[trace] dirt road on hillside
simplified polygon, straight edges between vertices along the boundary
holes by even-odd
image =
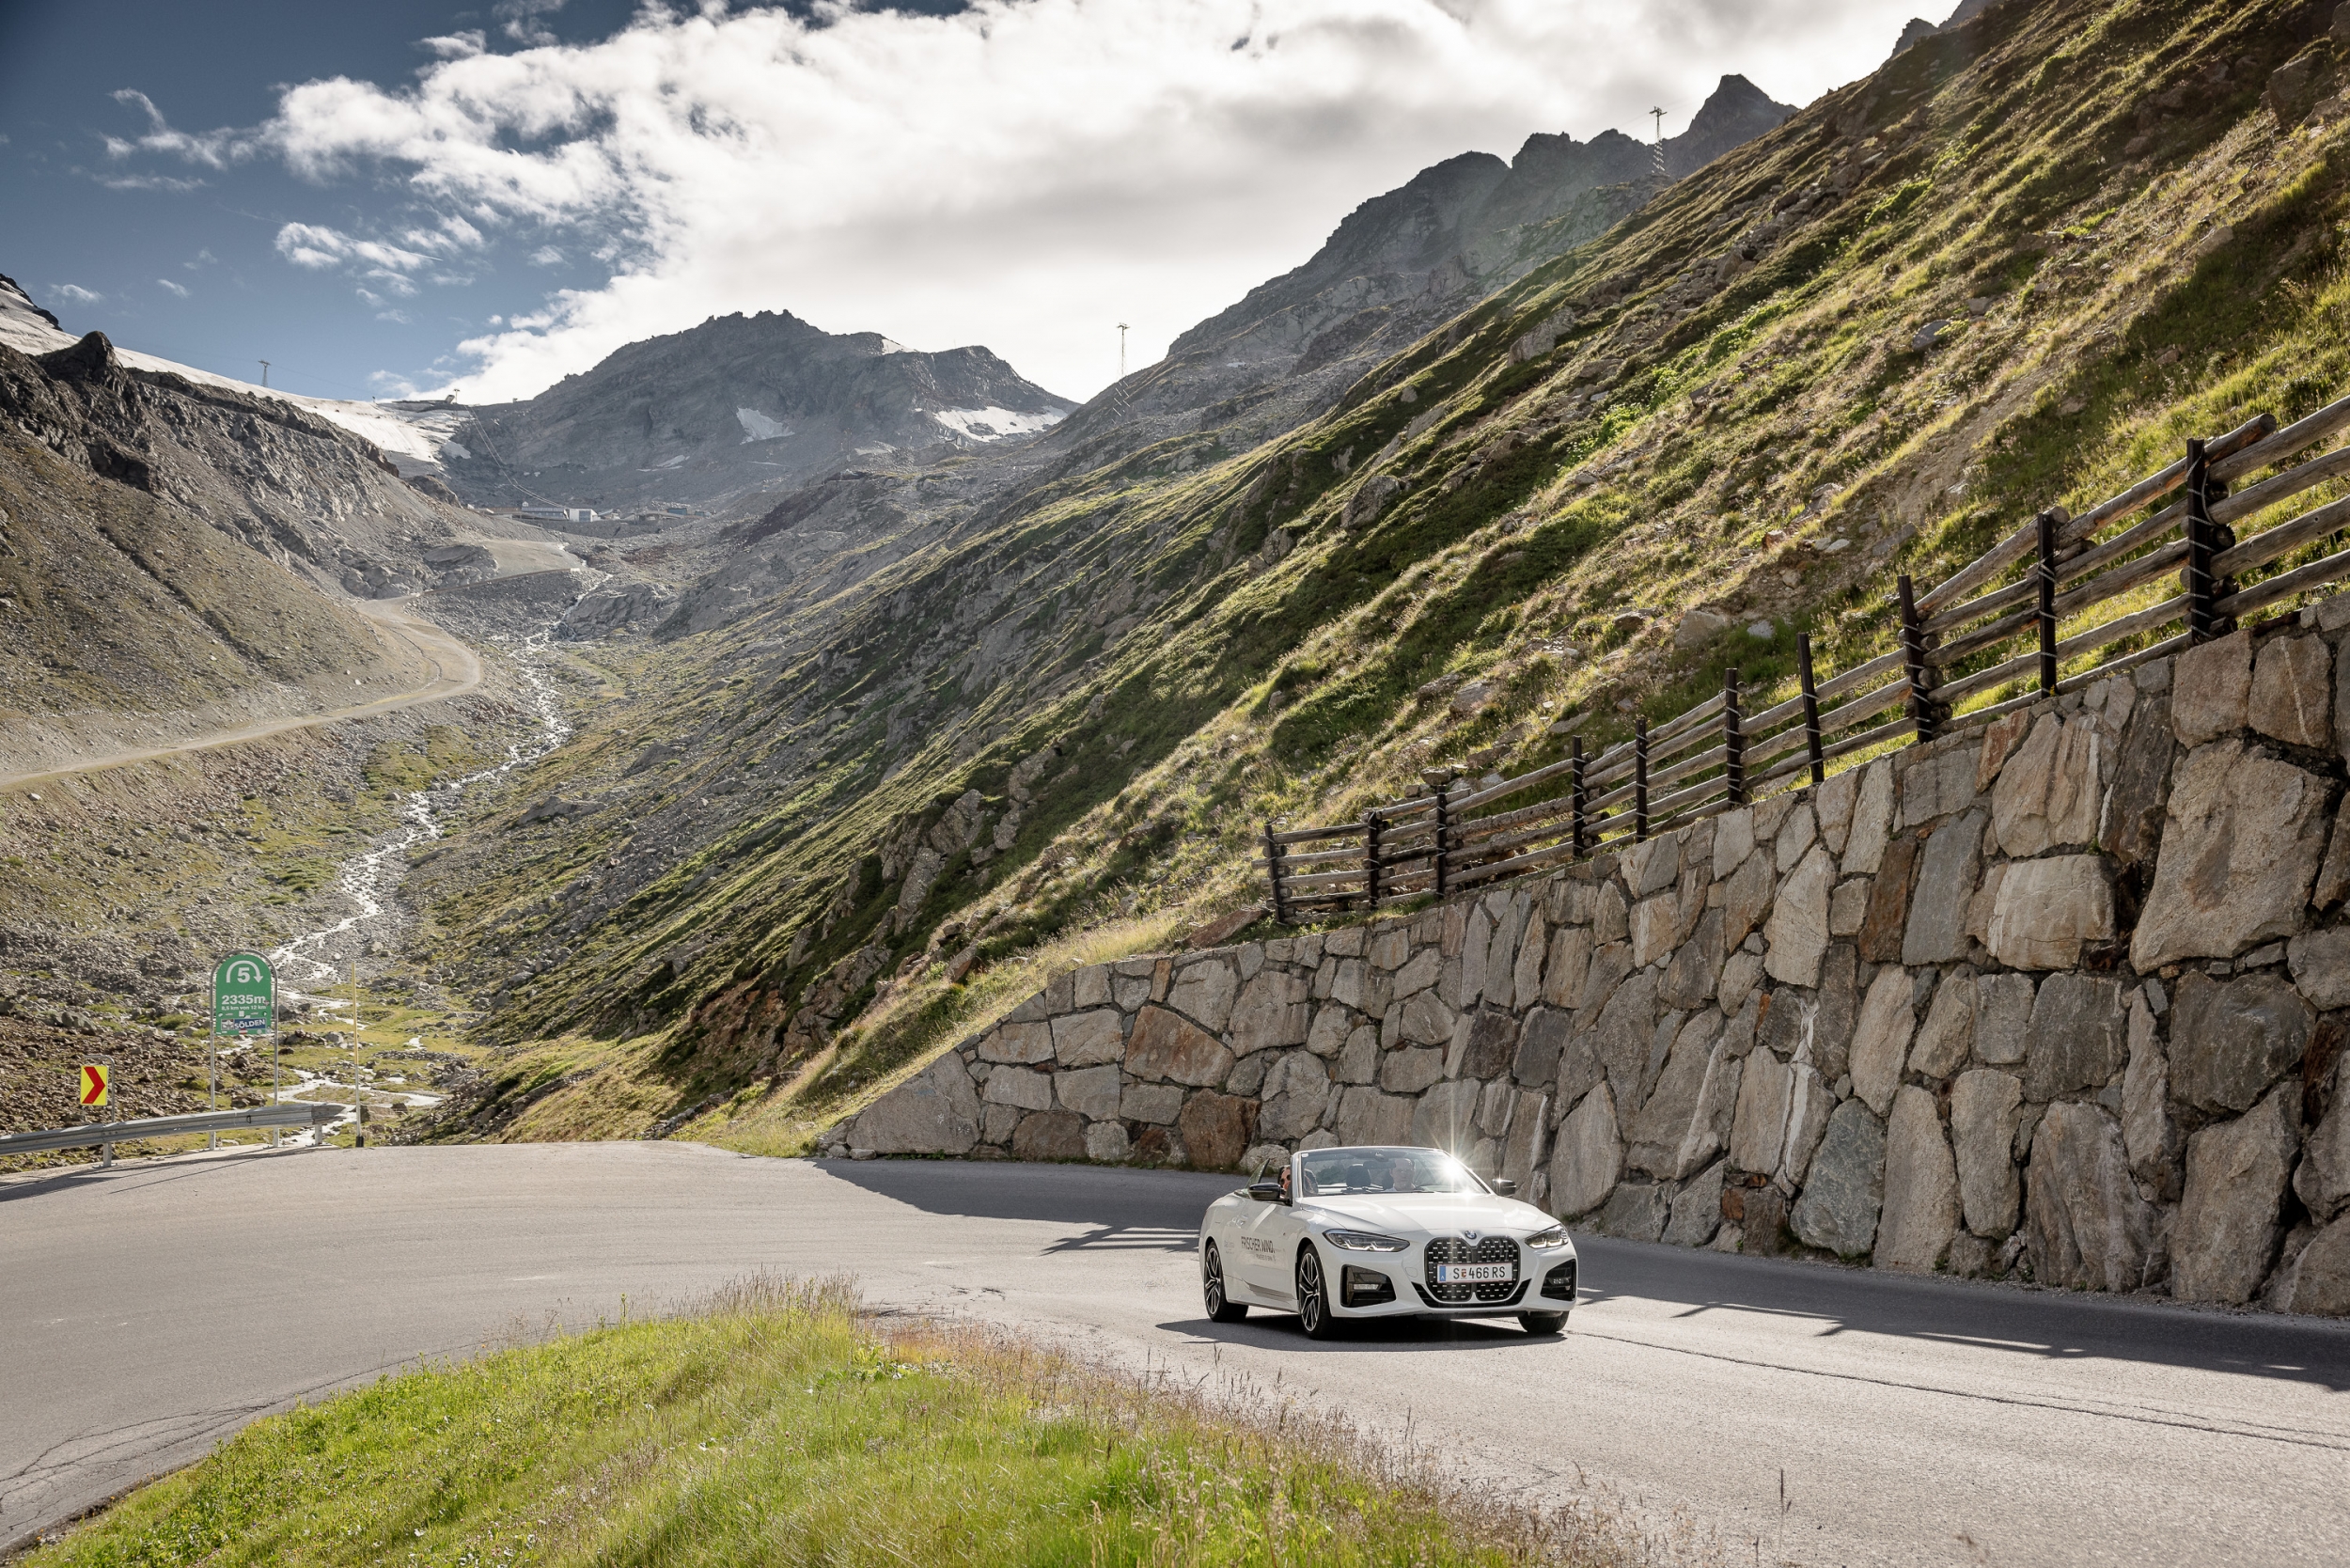
[[[283,732],[389,713],[462,695],[480,686],[484,670],[473,650],[445,631],[401,608],[405,601],[354,601],[351,606],[376,622],[388,635],[408,644],[431,671],[431,679],[413,689],[354,705],[313,713],[283,716],[167,742],[84,756],[70,765],[34,772],[0,773],[0,792],[25,789],[72,775],[101,771],[173,755],[247,742]]]

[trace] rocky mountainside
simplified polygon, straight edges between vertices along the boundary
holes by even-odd
[[[1084,941],[1098,961],[1252,897],[1251,841],[1268,820],[1344,820],[1407,789],[1425,766],[1514,771],[1680,710],[1734,666],[1758,703],[1792,690],[1794,635],[1808,631],[1831,671],[1888,649],[1892,572],[1934,580],[2046,505],[2081,506],[2257,408],[2292,419],[2350,387],[2350,280],[2341,259],[2350,185],[2333,4],[2272,0],[2215,11],[2186,0],[2126,0],[2105,8],[1995,5],[1653,196],[1599,237],[1557,251],[1353,377],[1321,413],[1255,444],[1237,416],[1085,460],[1081,426],[1109,423],[1105,398],[1053,433],[1053,466],[929,504],[921,482],[791,504],[761,545],[835,508],[898,510],[887,563],[816,601],[787,588],[606,659],[626,690],[533,776],[564,808],[459,837],[423,875],[455,939],[447,973],[479,988],[516,1055],[485,1092],[538,1096],[513,1130],[635,1130],[737,1093],[721,1121],[744,1147],[793,1147],[928,1047],[1033,989],[1038,943]]]
[[[543,501],[605,510],[661,501],[718,502],[746,492],[782,489],[843,464],[906,452],[937,456],[1048,429],[1073,406],[1024,379],[984,347],[922,353],[871,333],[831,335],[785,312],[713,318],[688,331],[633,343],[525,402],[479,407],[441,454],[450,482],[468,501],[504,506]]]

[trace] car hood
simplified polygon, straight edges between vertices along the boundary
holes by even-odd
[[[1466,1229],[1523,1235],[1559,1223],[1537,1207],[1513,1200],[1480,1194],[1409,1194],[1346,1196],[1312,1199],[1300,1205],[1300,1217],[1322,1226],[1355,1227],[1375,1230],[1406,1237],[1458,1233]]]

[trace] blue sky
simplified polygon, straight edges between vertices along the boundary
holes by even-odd
[[[1532,131],[1644,133],[1652,102],[1674,132],[1725,71],[1798,104],[1877,65],[1912,10],[1906,0],[919,0],[892,7],[801,0],[787,8],[596,0],[497,0],[493,4],[0,0],[0,266],[72,329],[222,372],[327,397],[462,389],[470,400],[525,396],[634,340],[736,310],[788,309],[831,331],[877,331],[923,350],[982,342],[1055,392],[1089,397],[1115,375],[1118,321],[1133,322],[1136,364],[1260,281],[1298,264],[1349,210],[1430,164],[1471,148],[1510,155]]]

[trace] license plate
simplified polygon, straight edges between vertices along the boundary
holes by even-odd
[[[1512,1277],[1512,1267],[1507,1263],[1469,1263],[1465,1264],[1438,1264],[1437,1282],[1442,1285],[1509,1282]]]

